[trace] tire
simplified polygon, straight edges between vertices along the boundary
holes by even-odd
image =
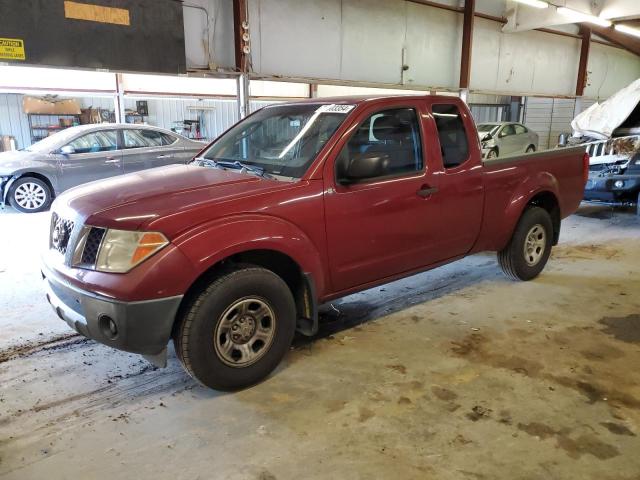
[[[502,251],[498,252],[498,261],[505,274],[515,280],[527,281],[537,277],[546,265],[550,254],[553,241],[553,229],[551,217],[547,211],[539,207],[528,207],[522,215],[509,243]],[[529,246],[528,250],[524,249]]]
[[[487,159],[491,159],[498,158],[498,151],[495,149],[491,149],[487,154]]]
[[[636,215],[640,216],[640,192],[638,192],[638,195],[636,203]]]
[[[531,145],[529,145],[526,150],[525,153],[531,153],[536,151],[536,150],[535,146]]]
[[[281,361],[291,345],[296,326],[296,310],[293,295],[285,282],[271,271],[258,267],[241,267],[216,279],[198,295],[184,311],[173,340],[178,357],[188,373],[205,386],[219,390],[232,391],[254,385],[269,375]]]
[[[13,208],[20,212],[27,213],[34,213],[43,211],[48,209],[52,200],[52,193],[48,185],[40,179],[33,177],[22,177],[15,181],[11,186],[8,193],[9,202]]]

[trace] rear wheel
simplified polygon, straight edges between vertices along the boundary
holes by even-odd
[[[531,280],[540,274],[547,262],[550,254],[553,238],[553,230],[551,218],[547,211],[539,207],[528,207],[521,217],[509,243],[503,250],[498,253],[498,259],[501,267],[505,274],[516,280]]]
[[[52,197],[51,191],[48,185],[40,179],[33,177],[22,177],[15,181],[9,190],[9,201],[12,207],[21,212],[26,213],[34,213],[43,211],[47,209],[51,203]]]
[[[253,385],[267,376],[279,363],[289,349],[295,330],[296,312],[294,300],[290,290],[284,281],[271,271],[257,267],[247,267],[230,272],[214,281],[198,295],[186,310],[174,337],[174,345],[179,358],[189,374],[208,387],[221,390],[235,390]]]
[[[531,145],[529,145],[526,150],[526,153],[531,153],[536,151],[535,146]]]

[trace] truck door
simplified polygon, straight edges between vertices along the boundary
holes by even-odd
[[[356,120],[357,125],[339,140],[324,168],[326,228],[330,268],[334,290],[344,290],[405,272],[435,262],[439,256],[437,244],[441,231],[434,172],[425,169],[424,136],[419,118],[427,113],[425,103],[415,101],[403,106],[384,109],[372,107],[362,112]],[[382,159],[379,170],[369,176],[352,182],[342,180],[347,169],[367,160]]]
[[[441,203],[442,211],[439,233],[443,239],[439,246],[447,259],[465,254],[472,248],[478,236],[482,224],[484,201],[484,197],[481,156],[473,121],[467,109],[460,108],[455,102],[448,103],[444,100],[433,100],[431,106],[433,122],[427,123],[427,127],[434,129],[427,132],[428,138],[438,143],[442,166],[438,176],[439,199]]]

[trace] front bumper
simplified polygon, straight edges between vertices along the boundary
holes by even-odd
[[[606,176],[590,175],[585,188],[584,199],[590,201],[596,201],[625,204],[631,202],[635,202],[640,191],[640,175],[633,175],[624,174],[620,175],[610,175]],[[616,182],[622,182],[622,186],[616,186]]]
[[[80,334],[113,348],[143,355],[156,366],[166,366],[166,348],[171,335],[174,322],[182,297],[177,296],[145,301],[124,302],[83,290],[71,284],[49,269],[44,266],[42,273],[47,299],[59,317]]]

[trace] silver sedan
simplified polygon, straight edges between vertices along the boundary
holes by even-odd
[[[167,130],[142,125],[122,124],[96,124],[71,127],[48,137],[23,150],[0,153],[0,203],[9,203],[18,211],[31,213],[47,209],[54,197],[64,191],[77,185],[118,175],[176,163],[186,163],[206,145]]]
[[[528,153],[536,151],[538,147],[538,134],[532,131],[520,123],[504,122],[497,123],[482,123],[477,125],[478,133],[482,147],[483,158],[497,158],[495,157],[519,153]]]

